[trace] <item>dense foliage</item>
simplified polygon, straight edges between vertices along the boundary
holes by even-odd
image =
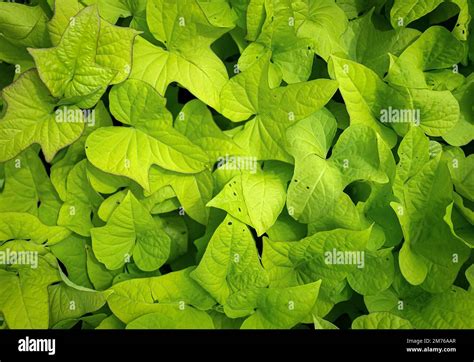
[[[22,3],[0,1],[0,315],[2,328],[425,328],[474,328],[474,157],[468,149],[474,137],[474,37],[471,33],[474,4],[469,0],[34,0]]]

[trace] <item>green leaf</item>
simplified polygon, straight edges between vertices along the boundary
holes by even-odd
[[[167,185],[171,186],[178,199],[183,211],[195,220],[203,225],[207,223],[210,209],[206,207],[207,202],[211,200],[214,186],[211,172],[207,170],[191,175],[181,174],[162,169],[155,166],[151,168],[149,178],[151,192],[157,192]]]
[[[456,38],[462,41],[469,40],[469,35],[473,31],[470,28],[470,24],[472,24],[472,5],[469,1],[465,0],[449,0],[449,2],[456,4],[459,9],[459,15],[455,26],[452,31]]]
[[[348,26],[348,20],[346,14],[340,9],[336,3],[330,0],[324,0],[316,2],[308,0],[298,0],[296,1],[291,1],[291,6],[294,12],[295,22],[298,38],[307,39],[311,39],[313,50],[317,54],[327,61],[330,55],[343,50],[341,38]]]
[[[398,56],[420,35],[420,31],[409,28],[397,28],[393,30],[381,30],[377,28],[375,24],[373,11],[369,11],[368,13],[350,22],[348,31],[344,35],[343,40],[346,47],[344,51],[349,57],[349,58],[366,66],[382,77],[389,67],[390,63],[390,59],[388,53]]]
[[[239,292],[230,297],[228,308],[239,310],[243,307],[247,309],[252,313],[242,324],[241,329],[290,329],[299,323],[304,322],[309,318],[312,310],[318,297],[321,281],[287,288],[268,288],[257,289],[255,296],[249,299],[245,292]]]
[[[357,63],[339,58],[332,57],[335,77],[339,82],[341,92],[351,117],[351,124],[362,123],[373,128],[391,148],[396,144],[394,132],[382,124],[388,124],[400,135],[404,135],[413,127],[420,126],[427,135],[434,136],[442,136],[455,126],[459,118],[459,105],[450,91],[435,91],[431,90],[392,86],[385,83],[372,71]]]
[[[468,200],[474,201],[474,157],[471,155],[465,157],[464,152],[458,148],[449,148],[442,156],[446,155],[447,163],[456,192]]]
[[[17,240],[29,240],[34,243],[41,244],[48,242],[48,245],[52,245],[61,241],[65,238],[70,235],[70,231],[60,226],[48,226],[42,223],[36,216],[26,213],[7,212],[9,213],[1,213],[0,224],[0,241]]]
[[[342,133],[333,148],[331,159],[340,170],[343,178],[344,185],[348,185],[354,181],[365,180],[377,183],[384,184],[389,181],[385,172],[381,170],[382,164],[380,157],[381,141],[374,131],[370,128],[362,126],[351,126]]]
[[[339,82],[339,89],[344,99],[351,120],[351,124],[364,124],[374,129],[392,149],[396,142],[395,133],[389,128],[378,122],[382,109],[388,108],[387,102],[390,102],[393,108],[403,108],[404,100],[398,92],[390,87],[382,81],[376,73],[365,67],[352,61],[333,56],[331,57],[334,70],[334,78]],[[360,86],[364,83],[364,87]]]
[[[62,1],[55,1],[54,6],[54,14],[50,21],[48,22],[47,26],[50,38],[54,46],[58,46],[65,31],[75,15],[83,8],[82,4],[77,0],[64,0]]]
[[[60,260],[62,264],[66,267],[68,278],[74,283],[81,286],[89,288],[93,287],[88,277],[87,268],[87,257],[86,248],[87,242],[85,238],[74,235],[71,236],[56,244],[51,246],[50,249],[56,258]]]
[[[221,94],[222,114],[233,121],[243,121],[254,115],[252,119],[247,122],[241,132],[237,133],[234,139],[237,144],[259,159],[277,160],[291,162],[291,158],[282,146],[284,141],[285,131],[291,124],[307,117],[320,109],[326,104],[336,91],[336,82],[324,79],[320,79],[290,85],[270,90],[268,79],[269,55],[265,55],[252,67],[231,79],[224,87]],[[279,107],[274,107],[274,104],[279,104]]]
[[[265,1],[265,8],[266,18],[259,35],[255,42],[249,45],[242,53],[238,63],[239,69],[245,71],[254,65],[257,59],[266,54],[270,54],[273,61],[270,65],[269,70],[272,84],[278,85],[282,79],[289,84],[306,81],[310,76],[313,63],[314,54],[311,45],[311,41],[304,34],[299,38],[297,35],[298,27],[295,18],[296,14],[292,6],[292,1],[286,0],[271,1],[273,2]]]
[[[474,284],[474,267],[472,264],[466,271],[465,273],[467,278],[470,285],[470,291],[472,292]]]
[[[57,47],[45,49],[29,49],[35,61],[41,78],[50,90],[53,96],[58,98],[81,99],[77,104],[83,108],[92,108],[104,93],[108,85],[122,82],[128,77],[131,67],[131,54],[133,41],[137,33],[131,29],[115,27],[100,19],[96,7],[88,7],[79,12],[70,23],[63,35]]]
[[[114,86],[109,94],[111,112],[115,118],[126,124],[131,125],[139,129],[154,137],[156,131],[172,127],[172,119],[171,114],[165,109],[166,101],[155,89],[145,82],[131,79],[121,84]]]
[[[304,238],[307,234],[307,226],[303,224],[299,223],[295,220],[284,210],[279,216],[272,227],[268,229],[266,233],[271,240],[278,241],[295,241]]]
[[[337,326],[330,322],[322,318],[315,315],[313,315],[314,325],[315,329],[324,329],[335,330],[339,329]]]
[[[115,329],[125,329],[125,324],[123,323],[117,318],[113,315],[110,315],[101,321],[101,323],[94,329],[104,329],[108,330]]]
[[[409,2],[402,0],[394,0],[394,4],[390,11],[390,17],[391,23],[394,28],[403,27],[431,12],[439,5],[444,1],[442,0],[416,0]]]
[[[410,286],[406,281],[401,280],[401,275],[392,288],[378,295],[364,298],[370,313],[379,312],[389,312],[402,318],[410,322],[414,329],[469,329],[473,327],[473,314],[474,298],[473,294],[459,287],[453,286],[441,293],[430,294],[418,287]]]
[[[395,190],[395,195],[400,201],[391,204],[396,212],[403,230],[405,241],[400,252],[400,268],[403,275],[411,284],[420,285],[428,291],[439,292],[446,290],[453,282],[463,262],[468,258],[469,250],[451,231],[449,225],[444,221],[448,206],[452,203],[452,185],[447,165],[441,159],[440,155],[424,163],[417,161],[418,155],[412,147],[416,133],[413,129],[407,136],[407,141],[402,141],[399,152],[406,152],[405,160],[401,161],[399,168],[404,174],[399,190]],[[416,136],[423,140],[424,136],[420,135]],[[426,154],[421,153],[422,157],[426,158]],[[407,174],[406,169],[413,171]],[[415,155],[415,160],[410,159]],[[418,168],[413,170],[413,165]]]
[[[265,20],[265,0],[249,0],[247,7],[246,22],[247,28],[247,32],[246,39],[250,41],[255,41],[262,29],[263,24]]]
[[[404,183],[417,174],[421,169],[430,159],[429,150],[429,139],[423,135],[423,134],[418,128],[414,128],[409,132],[407,133],[400,145],[398,151],[399,161],[396,172],[396,178],[394,184],[394,191],[395,195],[403,193],[403,187]],[[397,210],[398,214],[403,210]]]
[[[223,10],[213,14],[212,18],[207,16],[203,3],[196,0],[184,0],[177,4],[163,0],[152,0],[147,2],[147,21],[153,36],[163,44],[164,48],[155,46],[142,38],[138,38],[134,46],[133,68],[131,78],[140,79],[146,81],[156,88],[163,96],[169,84],[175,81],[179,83],[200,99],[214,108],[219,109],[219,94],[228,77],[223,63],[210,48],[211,44],[234,26],[233,19],[230,18],[231,10],[226,2],[220,2],[218,6]]]
[[[205,104],[198,100],[192,100],[183,107],[176,120],[174,125],[176,129],[203,149],[209,156],[211,160],[220,160],[222,156],[243,154],[244,152],[236,143],[217,126],[213,119],[210,111]]]
[[[88,180],[93,189],[97,192],[103,194],[114,194],[113,196],[118,195],[117,191],[124,188],[129,187],[135,189],[139,187],[133,182],[125,177],[112,175],[108,173],[104,172],[93,166],[90,162],[86,162],[86,171]]]
[[[45,47],[49,45],[49,39],[47,29],[47,17],[40,6],[28,6],[21,4],[2,2],[0,5],[0,32],[6,40],[15,45],[24,47],[28,46],[37,47]]]
[[[125,176],[139,183],[144,189],[149,190],[149,170],[152,165],[157,165],[171,171],[193,174],[205,170],[208,159],[205,153],[178,132],[172,129],[162,130],[157,130],[154,138],[141,130],[128,127],[105,127],[97,130],[88,137],[86,144],[86,153],[89,160],[93,165],[103,171],[116,175]],[[107,153],[109,157],[102,157]],[[137,151],[140,146],[140,152]]]
[[[50,258],[51,254],[37,255],[38,260],[37,268],[33,268],[29,265],[22,265],[16,272],[0,269],[0,311],[3,315],[7,324],[10,329],[47,329],[49,325],[48,300],[48,292],[47,287],[51,284],[60,280],[55,259]],[[14,251],[38,252],[35,248],[22,244],[17,244],[13,241],[1,246],[0,249],[4,254],[6,247]]]
[[[393,190],[396,172],[396,165],[394,157],[388,146],[379,138],[377,140],[380,171],[384,172],[389,181],[383,184],[372,182],[359,182],[352,184],[352,188],[350,192],[354,201],[363,209],[363,213],[368,222],[374,222],[374,229],[372,241],[375,249],[382,245],[386,247],[394,246],[399,244],[402,238],[402,231],[395,212],[390,206],[390,202],[396,200],[393,194]],[[370,186],[370,195],[366,196],[367,186]]]
[[[428,136],[443,136],[455,127],[458,122],[460,114],[459,104],[450,91],[434,91],[422,89],[415,89],[405,88],[403,91],[405,99],[410,100],[405,108],[406,109],[414,110],[419,113],[420,127]]]
[[[146,7],[146,0],[82,0],[82,2],[88,5],[97,4],[99,12],[102,18],[106,19],[109,23],[115,24],[119,18],[126,18],[132,16],[140,16],[145,11]]]
[[[54,161],[50,171],[50,177],[53,184],[60,197],[63,201],[66,199],[67,189],[67,179],[69,174],[77,163],[86,158],[85,149],[85,143],[88,136],[96,129],[105,126],[112,126],[112,120],[103,102],[99,102],[94,111],[91,118],[87,118],[90,120],[79,139],[72,144],[54,159]],[[92,179],[88,181],[92,183]]]
[[[84,127],[82,120],[82,113],[71,122],[58,122],[57,115],[64,111],[71,111],[77,116],[78,107],[59,107],[59,113],[55,113],[56,102],[40,79],[36,71],[28,71],[15,82],[2,91],[3,98],[7,105],[5,114],[0,120],[0,161],[4,162],[14,157],[34,143],[38,143],[41,147],[47,161],[51,161],[58,151],[76,141],[82,134]]]
[[[382,249],[375,252],[369,251],[365,251],[364,263],[364,267],[355,269],[348,275],[347,279],[351,287],[360,294],[365,295],[372,295],[377,293],[382,290],[388,289],[393,282],[395,270],[392,249]],[[372,278],[368,278],[369,274],[373,276]]]
[[[48,225],[55,225],[56,223],[60,206],[60,201],[58,196],[35,149],[29,148],[13,159],[5,163],[5,182],[3,190],[0,194],[0,212],[12,212],[29,213],[38,217],[44,223]]]
[[[440,70],[436,70],[429,72],[425,72],[426,81],[429,87],[434,90],[448,90],[452,92],[456,89],[463,85],[465,81],[465,77],[461,74],[456,72],[455,69],[444,69]]]
[[[330,229],[341,227],[356,228],[360,226],[361,222],[360,216],[349,196],[343,192],[344,186],[342,176],[338,168],[331,163],[313,154],[311,154],[296,162],[294,175],[287,192],[287,206],[289,214],[301,223],[313,223],[317,222],[319,228]]]
[[[97,212],[99,206],[103,199],[98,193],[93,190],[87,176],[87,160],[82,160],[74,166],[67,176],[67,188],[65,200],[59,212],[58,225],[64,226],[78,234],[86,237],[90,236],[90,229],[94,227],[91,216]]]
[[[474,116],[472,110],[472,100],[474,96],[474,76],[467,77],[466,83],[454,91],[453,94],[459,104],[460,110],[460,115],[459,120],[452,129],[443,135],[443,139],[451,145],[456,146],[462,146],[466,145],[474,139]]]
[[[413,327],[409,321],[387,312],[377,312],[366,315],[361,316],[355,319],[352,324],[352,329],[412,329]]]
[[[216,196],[206,205],[209,206],[223,209],[235,218],[256,229],[258,237],[266,232],[275,222],[278,216],[281,212],[285,204],[286,192],[285,188],[287,184],[277,175],[264,171],[253,174],[246,172],[231,179],[217,196]]]
[[[375,7],[377,10],[382,7],[386,0],[337,0],[337,4],[340,8],[344,10],[350,20],[356,18],[361,14],[366,12]]]
[[[111,288],[113,292],[108,299],[108,305],[116,316],[125,323],[129,323],[133,320],[141,316],[152,313],[159,312],[163,306],[173,307],[178,310],[181,308],[187,309],[192,306],[200,310],[208,310],[216,303],[203,288],[190,277],[193,268],[188,268],[183,270],[166,274],[162,276],[150,278],[134,279],[122,282],[115,285]]]
[[[252,236],[247,226],[230,216],[227,216],[214,233],[200,262],[196,269],[191,273],[191,277],[199,283],[204,288],[221,304],[225,304],[230,295],[238,291],[261,287],[265,287],[268,283],[267,275],[260,263],[258,253]]]
[[[458,194],[454,193],[453,195],[454,199],[454,207],[452,203],[450,206],[448,206],[446,214],[444,218],[445,222],[450,226],[451,232],[465,243],[469,247],[474,249],[474,229],[472,226],[474,222],[474,213],[464,205],[463,200]]]
[[[325,147],[305,147],[296,135],[301,134],[320,145],[332,142],[332,135],[335,131],[329,131],[330,137],[320,132],[316,135],[305,135],[307,131],[304,125],[305,120],[290,129],[288,134],[289,142],[295,142],[302,145],[299,152],[296,147],[290,147],[290,151],[295,155],[295,169],[292,180],[288,189],[287,203],[289,214],[299,221],[306,223],[313,223],[313,228],[320,230],[328,230],[340,227],[355,229],[361,229],[365,223],[362,217],[350,198],[344,191],[347,185],[359,180],[382,184],[387,183],[388,177],[382,169],[381,156],[389,151],[383,148],[384,144],[370,128],[359,125],[355,125],[348,128],[343,132],[333,149],[333,154],[329,160],[324,160],[320,155],[326,155]],[[314,120],[319,122],[319,127],[324,127],[328,119],[320,116]],[[333,130],[335,126],[335,120],[331,115]]]
[[[112,270],[108,270],[105,265],[99,262],[95,256],[92,249],[89,245],[86,245],[87,263],[87,270],[88,276],[95,289],[100,290],[104,290],[108,288],[112,285],[114,278],[121,272],[123,268]]]
[[[169,236],[171,241],[170,250],[170,254],[168,262],[172,262],[183,255],[188,251],[188,229],[183,217],[181,216],[167,216],[159,219],[155,217],[155,220],[161,221],[164,230]]]
[[[137,278],[144,278],[160,276],[161,274],[159,270],[148,272],[144,272],[139,269],[134,263],[130,263],[125,267],[121,271],[120,269],[116,270],[120,273],[113,273],[112,285],[125,281]]]
[[[11,64],[15,64],[15,71],[19,72],[23,72],[28,70],[34,67],[34,63],[32,58],[25,48],[16,45],[10,42],[1,35],[0,36],[0,61]],[[2,81],[2,88],[11,82],[9,80],[4,78]],[[9,78],[13,77],[12,73]]]
[[[265,269],[268,273],[270,281],[270,287],[287,287],[311,283],[319,279],[323,280],[318,301],[318,315],[323,316],[331,309],[333,305],[345,298],[341,294],[346,285],[346,280],[351,273],[365,273],[365,279],[369,275],[374,278],[373,271],[370,275],[370,270],[377,266],[371,266],[367,270],[365,260],[366,248],[370,235],[371,229],[360,231],[354,231],[341,229],[330,231],[320,232],[296,242],[274,242],[266,238],[264,240],[263,255],[262,259]],[[369,290],[372,295],[377,288],[387,289],[390,284],[383,281],[377,281],[366,287],[361,286],[361,291]],[[357,288],[356,280],[360,278],[356,275],[350,280]]]
[[[112,214],[106,226],[91,229],[92,243],[94,253],[99,261],[104,263],[109,270],[117,269],[122,266],[130,259],[132,255],[139,268],[145,271],[149,271],[156,270],[165,263],[168,258],[170,250],[170,240],[167,234],[162,230],[158,226],[144,206],[129,192],[125,198]]]
[[[298,122],[287,129],[286,136],[288,144],[288,150],[296,159],[300,159],[310,154],[314,154],[322,158],[326,158],[328,152],[336,135],[337,125],[335,117],[325,107],[310,116]]]
[[[420,88],[428,88],[424,72],[429,71],[448,68],[452,69],[454,65],[458,64],[463,59],[463,46],[449,31],[442,27],[438,26],[433,26],[423,33],[420,37],[404,50],[398,58],[394,61],[393,59],[386,79],[389,83],[405,87]]]
[[[205,312],[197,310],[191,307],[187,307],[181,311],[177,306],[159,304],[158,307],[159,312],[147,314],[137,318],[128,324],[127,325],[126,329],[206,329],[214,329],[214,325],[210,316]]]
[[[50,325],[53,326],[60,322],[70,319],[75,319],[96,311],[105,305],[107,296],[105,292],[100,292],[90,289],[78,286],[72,282],[64,275],[62,275],[63,282],[62,283],[49,286],[48,290],[50,307]]]

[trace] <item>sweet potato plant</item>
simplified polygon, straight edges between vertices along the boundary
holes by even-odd
[[[0,326],[5,329],[140,329],[228,329],[355,328],[405,329],[474,328],[474,158],[471,147],[474,136],[474,39],[472,35],[474,4],[467,0],[33,0],[0,2]]]

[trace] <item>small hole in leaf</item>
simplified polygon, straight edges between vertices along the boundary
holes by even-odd
[[[237,196],[236,192],[233,192],[233,195],[236,196]]]
[[[238,211],[241,212],[241,208],[239,206]]]
[[[232,222],[229,221],[228,224],[229,226],[232,225]]]
[[[299,181],[296,179],[293,181],[296,183]]]
[[[306,186],[306,189],[309,190],[311,188],[308,186]]]

